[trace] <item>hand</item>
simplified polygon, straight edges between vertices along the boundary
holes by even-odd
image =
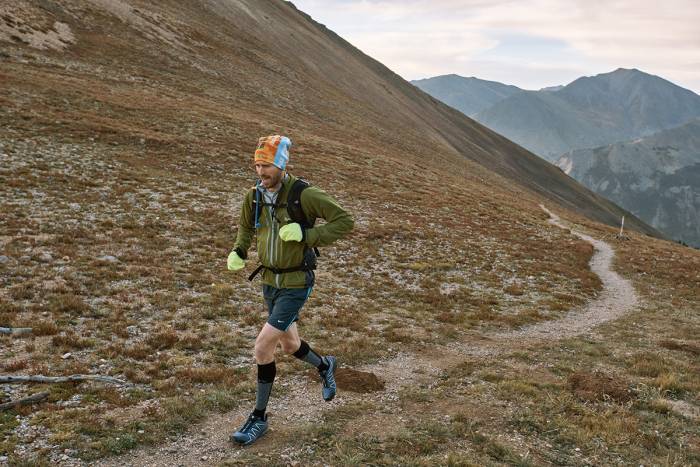
[[[284,226],[280,229],[279,234],[280,238],[284,241],[292,241],[301,242],[303,239],[303,234],[302,229],[300,224],[296,223],[291,223]]]
[[[245,264],[244,260],[239,257],[236,251],[232,251],[229,255],[227,259],[227,266],[228,270],[233,271],[237,271],[244,268]]]

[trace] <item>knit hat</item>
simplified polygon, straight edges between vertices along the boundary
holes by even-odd
[[[263,137],[259,138],[257,148],[255,152],[254,159],[255,163],[261,162],[262,163],[275,165],[278,169],[284,170],[289,159],[289,148],[293,145],[290,139],[284,136],[276,135],[271,136]]]

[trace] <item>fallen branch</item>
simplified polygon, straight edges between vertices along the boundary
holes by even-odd
[[[112,377],[100,375],[83,375],[77,374],[63,377],[50,377],[39,375],[18,375],[14,376],[10,375],[0,376],[0,383],[23,383],[27,382],[48,383],[60,383],[82,381],[97,381],[116,384],[119,385],[130,386],[132,384]]]
[[[34,331],[33,330],[32,328],[18,328],[0,327],[0,334],[30,334]]]
[[[34,394],[25,398],[0,404],[0,411],[8,410],[21,405],[29,405],[41,401],[49,397],[50,392],[42,392],[40,393]]]

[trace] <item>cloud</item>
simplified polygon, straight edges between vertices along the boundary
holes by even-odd
[[[508,68],[510,62],[517,73],[510,81],[518,86],[517,78],[526,70],[560,69],[583,74],[610,71],[618,67],[634,67],[695,88],[700,91],[700,68],[697,63],[700,52],[700,8],[695,0],[638,1],[564,0],[483,1],[479,0],[434,0],[430,2],[415,0],[295,0],[296,5],[364,51],[408,79],[450,73],[473,75],[488,79],[496,78],[479,74],[483,71]],[[534,50],[522,47],[518,56],[504,54],[504,45],[513,48],[513,37],[539,44]],[[554,84],[541,72],[543,85]],[[494,66],[483,68],[487,62]],[[547,50],[547,40],[552,46]],[[530,50],[537,52],[531,57]]]

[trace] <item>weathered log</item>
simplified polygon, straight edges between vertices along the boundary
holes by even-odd
[[[50,392],[41,392],[21,399],[0,404],[0,411],[8,410],[21,405],[29,405],[41,401],[49,397]]]
[[[0,327],[0,334],[30,334],[34,331],[33,330],[32,328],[18,328]]]
[[[116,384],[119,385],[130,386],[132,384],[112,377],[100,375],[83,375],[77,374],[63,377],[52,377],[40,375],[0,375],[0,383],[24,383],[28,382],[47,383],[60,383],[82,381],[97,381]]]

